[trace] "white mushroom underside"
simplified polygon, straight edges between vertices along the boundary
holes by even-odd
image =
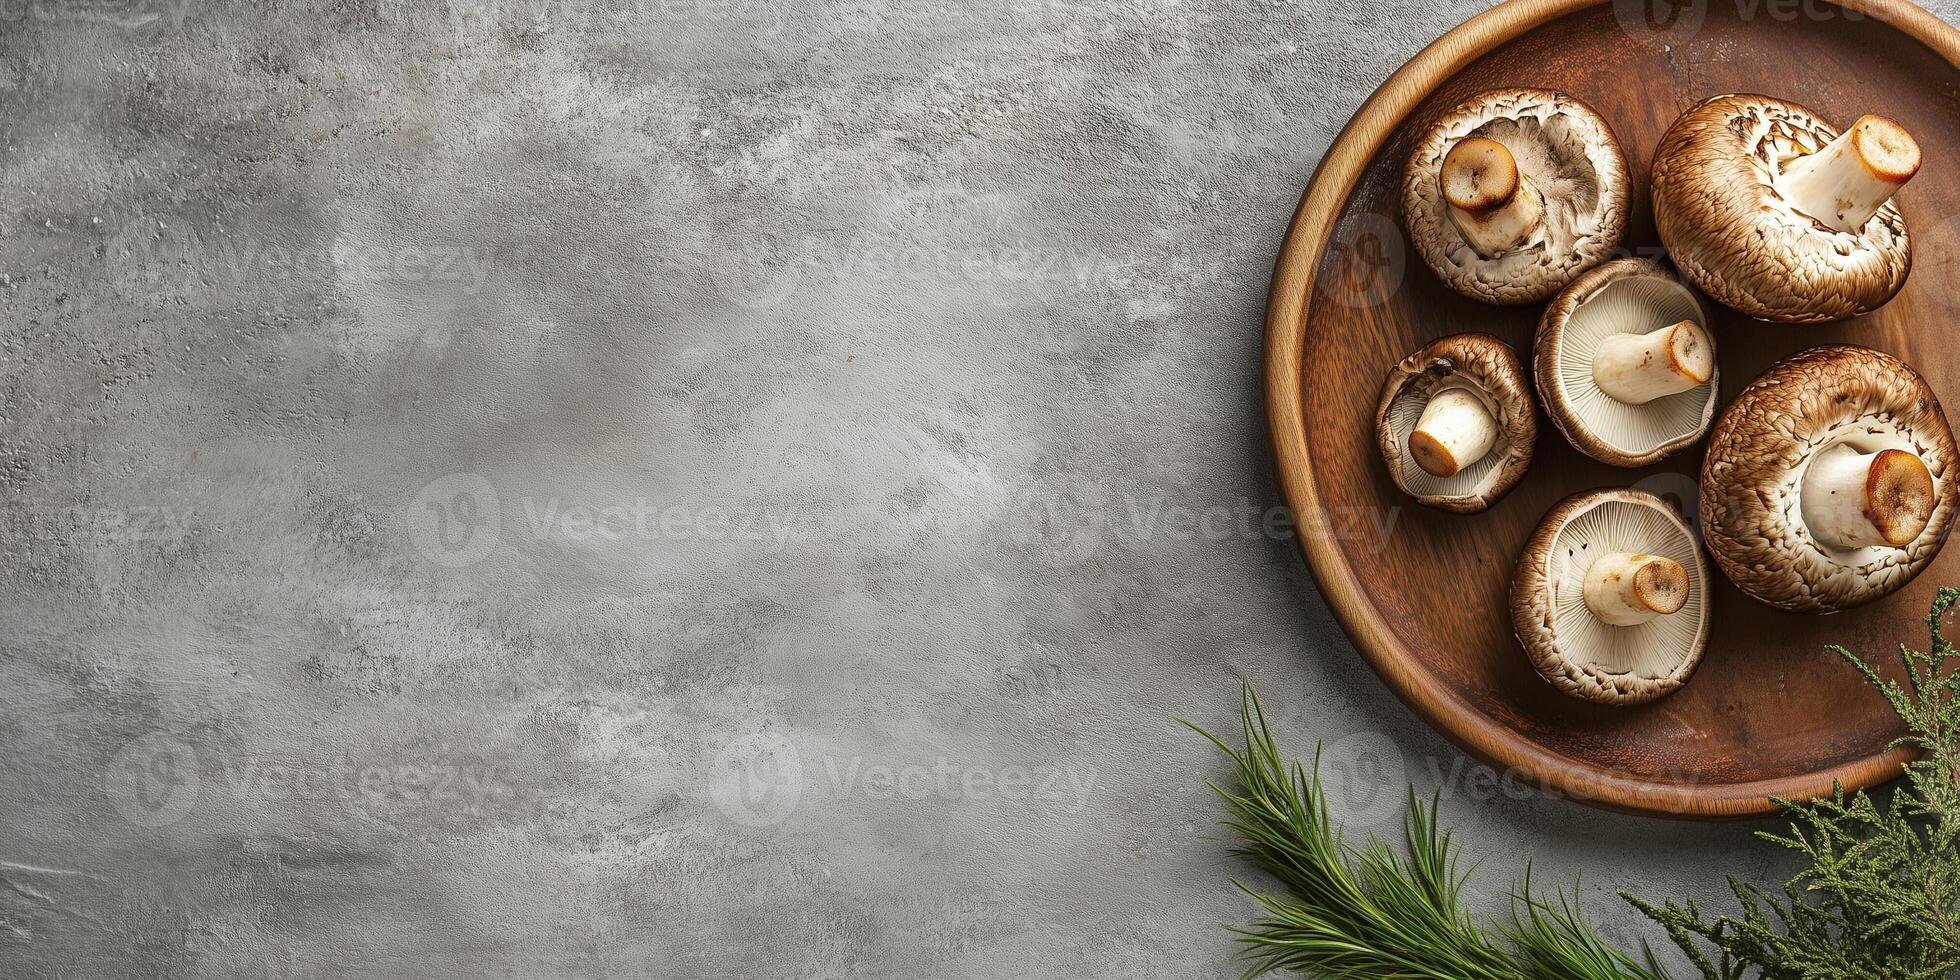
[[[1577,306],[1569,316],[1558,349],[1558,375],[1571,412],[1587,430],[1619,452],[1637,457],[1700,429],[1715,388],[1710,383],[1639,405],[1624,404],[1601,391],[1592,374],[1593,357],[1604,338],[1623,333],[1647,333],[1687,319],[1702,325],[1701,312],[1689,289],[1678,283],[1649,275],[1615,280]]]
[[[1684,528],[1653,507],[1609,499],[1570,519],[1551,543],[1549,578],[1554,590],[1553,628],[1558,648],[1566,658],[1602,674],[1659,679],[1677,675],[1707,628],[1706,586],[1696,554],[1697,544]],[[1612,626],[1600,621],[1585,604],[1583,593],[1585,574],[1594,559],[1615,552],[1633,552],[1665,556],[1680,563],[1689,576],[1688,602],[1678,611],[1636,626]]]
[[[1881,583],[1908,572],[1910,550],[1880,546],[1846,549],[1831,548],[1813,535],[1803,517],[1801,489],[1810,464],[1834,445],[1848,445],[1865,454],[1898,448],[1929,460],[1930,447],[1916,443],[1888,417],[1870,416],[1825,431],[1807,451],[1803,463],[1786,472],[1782,481],[1767,490],[1788,530],[1788,538],[1799,550],[1797,571],[1815,592],[1828,580],[1839,576],[1865,578]]]
[[[1439,478],[1422,469],[1408,449],[1409,437],[1418,424],[1423,410],[1435,394],[1452,389],[1463,389],[1478,397],[1495,418],[1503,419],[1503,414],[1488,392],[1463,375],[1456,375],[1425,391],[1417,391],[1414,385],[1404,389],[1391,404],[1386,418],[1392,440],[1400,450],[1401,483],[1410,494],[1418,496],[1469,496],[1482,492],[1495,481],[1500,466],[1509,453],[1509,440],[1501,430],[1496,441],[1481,458],[1463,467],[1451,477]]]

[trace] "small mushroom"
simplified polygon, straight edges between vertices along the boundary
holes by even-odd
[[[1403,216],[1413,243],[1431,269],[1453,290],[1483,302],[1506,305],[1539,302],[1603,259],[1621,243],[1627,220],[1628,182],[1624,157],[1608,124],[1589,107],[1568,95],[1545,90],[1516,88],[1487,91],[1445,113],[1416,143],[1403,183]]]
[[[1626,468],[1649,465],[1699,441],[1714,418],[1718,381],[1713,340],[1706,329],[1710,314],[1696,293],[1657,263],[1640,257],[1612,261],[1586,272],[1563,290],[1543,313],[1534,338],[1533,367],[1538,393],[1553,424],[1576,449],[1599,461]]]
[[[1904,216],[1890,197],[1918,171],[1921,150],[1903,127],[1883,117],[1866,115],[1841,134],[1804,106],[1764,96],[1724,95],[1701,102],[1680,117],[1662,138],[1652,166],[1653,209],[1660,238],[1684,276],[1717,301],[1753,317],[1784,322],[1821,322],[1861,315],[1882,306],[1904,285],[1912,259]]]
[[[1529,465],[1536,437],[1536,418],[1520,359],[1510,347],[1491,334],[1464,333],[1439,339],[1403,359],[1390,371],[1381,391],[1376,416],[1378,442],[1390,475],[1398,487],[1423,504],[1456,513],[1481,512],[1515,486]]]
[[[1797,612],[1830,613],[1872,601],[1903,587],[1932,561],[1944,543],[1960,489],[1952,478],[1956,449],[1946,418],[1931,389],[1915,371],[1891,355],[1861,347],[1835,345],[1809,349],[1779,361],[1741,391],[1716,424],[1703,462],[1700,506],[1708,546],[1720,567],[1741,591],[1774,607]]]
[[[1601,489],[1576,494],[1552,508],[1529,539],[1513,576],[1510,600],[1514,632],[1540,675],[1566,694],[1602,703],[1635,704],[1653,700],[1682,687],[1701,659],[1710,630],[1709,576],[1695,536],[1680,514],[1659,497],[1639,490]]]

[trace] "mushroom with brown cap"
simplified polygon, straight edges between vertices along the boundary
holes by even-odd
[[[1510,601],[1514,632],[1539,674],[1566,694],[1597,702],[1622,705],[1648,702],[1682,687],[1700,661],[1710,632],[1709,575],[1694,534],[1681,515],[1659,497],[1639,490],[1601,489],[1576,494],[1552,508],[1529,539],[1513,576]]]
[[[1822,322],[1860,315],[1879,308],[1901,289],[1911,268],[1910,245],[1904,218],[1892,197],[1920,168],[1920,149],[1904,128],[1885,118],[1867,114],[1841,134],[1803,105],[1758,95],[1723,95],[1702,102],[1680,116],[1661,139],[1652,168],[1653,209],[1660,236],[1675,263],[1696,286],[1722,304],[1757,318],[1786,322]]]
[[[1703,465],[1699,500],[1709,552],[1739,590],[1769,605],[1796,612],[1830,613],[1875,600],[1901,588],[1929,564],[1941,549],[1956,507],[1955,446],[1945,415],[1927,383],[1894,356],[1866,348],[1835,345],[1809,349],[1779,361],[1742,390],[1714,427]]]
[[[1442,338],[1407,356],[1391,370],[1382,387],[1376,414],[1378,443],[1391,477],[1398,487],[1426,505],[1458,513],[1482,511],[1516,485],[1529,465],[1536,438],[1536,418],[1523,367],[1515,351],[1496,337],[1481,333],[1465,333]]]
[[[1706,329],[1710,314],[1698,295],[1655,261],[1633,258],[1612,261],[1586,272],[1559,293],[1542,316],[1534,338],[1533,365],[1537,391],[1554,426],[1582,453],[1613,466],[1647,466],[1699,441],[1713,419],[1718,383],[1713,340]]]
[[[1521,304],[1541,301],[1619,246],[1625,231],[1629,191],[1625,159],[1608,124],[1589,107],[1565,93],[1512,87],[1483,93],[1443,114],[1418,140],[1406,170],[1403,187],[1403,216],[1413,243],[1431,269],[1454,291],[1490,304]]]

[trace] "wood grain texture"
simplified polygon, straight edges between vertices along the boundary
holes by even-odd
[[[1490,308],[1452,294],[1429,274],[1401,236],[1397,197],[1401,169],[1414,135],[1451,104],[1491,86],[1543,86],[1571,92],[1605,115],[1620,137],[1636,182],[1628,251],[1660,255],[1646,196],[1650,154],[1668,124],[1696,100],[1731,91],[1763,92],[1803,102],[1841,126],[1867,111],[1898,118],[1929,150],[1924,171],[1899,197],[1914,239],[1916,267],[1900,297],[1874,315],[1823,327],[1764,324],[1718,309],[1715,321],[1723,404],[1778,357],[1825,342],[1863,343],[1904,357],[1949,399],[1960,393],[1960,347],[1947,337],[1960,301],[1953,268],[1960,259],[1960,187],[1944,149],[1960,147],[1960,33],[1908,2],[1871,0],[1780,20],[1764,5],[1708,4],[1700,26],[1664,39],[1623,23],[1613,5],[1580,0],[1512,0],[1455,28],[1390,77],[1353,117],[1322,161],[1291,224],[1278,261],[1269,303],[1266,369],[1268,408],[1283,487],[1303,526],[1302,547],[1329,603],[1363,655],[1411,707],[1471,752],[1543,789],[1604,806],[1673,816],[1737,816],[1770,812],[1769,796],[1808,797],[1828,792],[1834,779],[1856,789],[1894,778],[1907,754],[1883,749],[1900,728],[1878,695],[1822,647],[1835,642],[1884,659],[1902,642],[1924,646],[1923,615],[1937,586],[1960,580],[1960,548],[1950,549],[1908,589],[1868,607],[1824,618],[1782,613],[1748,600],[1717,575],[1714,635],[1701,670],[1684,690],[1647,706],[1617,709],[1567,698],[1539,679],[1509,631],[1505,589],[1514,561],[1539,518],[1561,497],[1592,486],[1637,486],[1693,506],[1699,448],[1645,469],[1614,469],[1586,458],[1542,425],[1536,461],[1520,486],[1486,513],[1464,517],[1421,508],[1395,490],[1375,448],[1371,406],[1384,373],[1405,354],[1450,332],[1489,331],[1527,352],[1538,307]],[[1350,528],[1385,526],[1384,507],[1397,509],[1388,535],[1350,534]]]

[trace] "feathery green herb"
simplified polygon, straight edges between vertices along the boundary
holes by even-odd
[[[1631,895],[1625,898],[1662,926],[1708,980],[1735,980],[1753,974],[1766,978],[1866,977],[1896,980],[1949,977],[1960,965],[1960,783],[1960,659],[1942,631],[1944,618],[1960,601],[1960,589],[1941,589],[1927,618],[1932,648],[1924,653],[1901,647],[1907,684],[1885,679],[1868,663],[1841,647],[1831,647],[1879,688],[1910,731],[1893,745],[1911,745],[1924,753],[1905,767],[1905,780],[1887,794],[1842,792],[1811,802],[1777,801],[1793,821],[1788,834],[1762,833],[1757,836],[1802,854],[1811,865],[1782,886],[1781,896],[1731,878],[1742,916],[1707,919],[1695,903],[1654,905]]]
[[[1528,872],[1514,894],[1509,923],[1474,922],[1458,905],[1465,881],[1449,834],[1436,822],[1436,801],[1426,806],[1411,791],[1400,850],[1372,837],[1350,844],[1330,821],[1316,757],[1312,770],[1283,760],[1253,689],[1245,686],[1241,711],[1243,750],[1236,749],[1187,721],[1233,760],[1233,789],[1212,783],[1228,809],[1224,823],[1239,838],[1235,853],[1279,883],[1278,893],[1238,884],[1260,906],[1261,916],[1237,931],[1248,978],[1286,969],[1332,980],[1670,980],[1651,954],[1637,960],[1602,940],[1572,898],[1534,893]],[[1788,834],[1758,835],[1804,855],[1810,865],[1775,894],[1731,878],[1742,916],[1708,919],[1694,901],[1661,905],[1623,896],[1659,924],[1706,980],[1848,978],[1940,980],[1960,972],[1960,653],[1943,637],[1943,618],[1960,603],[1960,589],[1941,589],[1928,619],[1932,641],[1928,653],[1901,648],[1907,683],[1899,685],[1844,648],[1831,648],[1867,677],[1906,722],[1909,734],[1897,742],[1923,751],[1890,794],[1843,793],[1811,802],[1776,801],[1794,821]]]

